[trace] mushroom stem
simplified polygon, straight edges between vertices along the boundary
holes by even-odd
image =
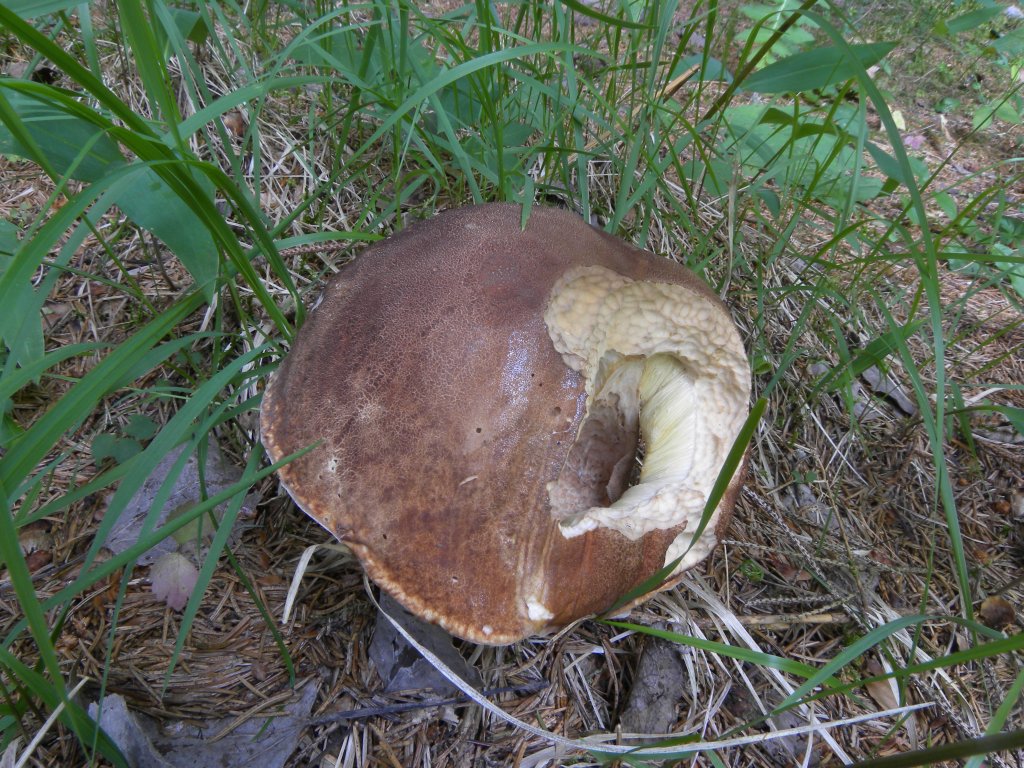
[[[641,434],[646,447],[645,461],[640,476],[640,483],[665,482],[690,475],[693,463],[694,447],[693,435],[697,434],[698,415],[693,378],[687,372],[683,363],[671,354],[656,354],[645,361],[639,383],[640,419]]]

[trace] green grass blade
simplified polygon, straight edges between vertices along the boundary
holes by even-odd
[[[1007,691],[1006,696],[998,707],[985,731],[985,736],[996,736],[1010,719],[1024,692],[1024,669],[1018,673],[1013,683]],[[983,761],[980,757],[974,756],[967,763],[965,768],[981,768]],[[986,753],[995,750],[985,749]]]
[[[16,369],[4,375],[0,380],[0,401],[11,397],[22,388],[32,382],[37,381],[48,370],[73,357],[82,356],[107,348],[109,345],[101,342],[73,344],[47,352],[44,356],[30,364]]]
[[[245,492],[258,482],[273,474],[281,467],[316,447],[310,446],[250,475],[244,475],[237,483],[210,497],[190,510],[140,539],[133,545],[116,555],[99,563],[86,572],[81,573],[69,584],[39,603],[44,611],[64,608],[67,603],[127,565],[134,563],[140,556],[165,538],[194,523],[197,518],[237,495]],[[24,618],[12,624],[2,644],[6,647],[28,627]]]
[[[605,624],[621,629],[630,630],[676,643],[763,667],[775,669],[805,679],[816,678],[819,674],[819,670],[812,666],[786,658],[673,632],[616,620],[600,620]],[[833,678],[825,678],[837,686],[839,681]]]
[[[928,226],[920,227],[917,237],[907,237],[905,241],[909,258],[914,259],[922,280],[928,304],[928,316],[934,359],[934,403],[928,392],[916,381],[914,388],[931,448],[936,472],[935,487],[938,505],[944,510],[960,593],[961,609],[968,620],[973,616],[971,585],[955,498],[945,452],[945,417],[947,393],[947,374],[943,303],[939,285],[939,264],[934,239]],[[895,159],[907,184],[911,207],[922,222],[928,221],[926,206],[912,170],[898,127],[884,97],[866,71],[860,69],[856,74],[857,85],[876,108],[885,133],[893,148]],[[853,59],[847,43],[836,29],[818,14],[806,10],[805,15],[814,20],[830,38],[835,46],[845,51]],[[912,357],[904,344],[899,350],[909,371],[915,368]]]
[[[60,703],[66,707],[61,717],[82,742],[88,744],[94,725],[87,715],[69,701],[61,667],[51,636],[45,613],[36,596],[31,574],[20,549],[19,540],[5,486],[0,482],[0,554],[17,601],[24,615],[24,621],[34,641],[42,663],[49,676],[49,682],[33,673],[10,654],[6,642],[3,647],[3,666],[8,670],[19,669],[19,680],[32,686],[35,693],[53,709]],[[118,764],[125,765],[118,751],[108,742],[104,742],[104,754]]]
[[[985,736],[932,747],[907,753],[862,761],[858,763],[858,768],[915,768],[919,766],[935,766],[974,756],[1019,749],[1024,746],[1024,730],[1016,730],[1005,733]]]
[[[882,59],[896,47],[895,41],[882,43],[852,44],[842,47],[834,46],[818,48],[794,54],[771,64],[753,74],[742,83],[742,89],[762,93],[801,92],[824,88],[850,79]]]
[[[21,436],[0,461],[0,487],[13,488],[18,486],[32,471],[63,435],[77,427],[104,395],[126,382],[125,371],[134,370],[132,363],[150,350],[181,321],[202,304],[199,294],[193,294],[169,308],[112,351],[88,374],[33,425],[32,429]],[[173,346],[166,345],[157,352],[160,359],[173,351]]]
[[[226,549],[228,538],[234,525],[245,498],[245,493],[239,493],[232,499],[218,524],[213,515],[208,515],[208,523],[215,527],[215,533],[209,544],[205,558],[201,566],[195,587],[181,616],[180,625],[168,667],[164,676],[162,692],[165,692],[201,604],[203,596],[219,563],[220,554]],[[244,475],[253,475],[258,468],[262,458],[262,451],[254,450],[250,452]],[[269,626],[273,627],[272,621]]]
[[[0,647],[0,667],[10,671],[22,685],[44,702],[50,711],[55,711],[59,705],[64,704],[64,709],[59,719],[74,733],[83,746],[96,744],[102,755],[118,768],[131,768],[118,748],[101,729],[97,728],[89,716],[77,703],[63,699],[57,689],[47,679],[16,656],[5,645]]]

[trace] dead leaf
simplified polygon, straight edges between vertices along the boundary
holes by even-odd
[[[1014,520],[1024,520],[1024,493],[1018,492],[1014,492],[1011,497],[1011,510]]]
[[[866,683],[865,687],[869,695],[882,710],[894,709],[899,705],[893,679],[888,679]],[[876,659],[869,659],[865,666],[864,671],[867,676],[872,677],[887,673],[884,668]]]
[[[245,134],[246,122],[242,114],[239,110],[231,110],[224,115],[222,119],[226,129],[236,137],[240,137]]]
[[[18,531],[19,545],[22,553],[26,556],[38,551],[51,552],[53,547],[53,539],[45,522],[39,521],[24,526]]]
[[[117,695],[106,696],[100,709],[96,704],[89,705],[89,713],[117,745],[132,768],[193,768],[197,766],[217,766],[221,768],[247,768],[255,765],[261,768],[283,768],[294,751],[305,728],[316,694],[316,685],[307,682],[284,708],[284,714],[276,716],[261,715],[246,721],[223,737],[217,738],[237,718],[217,718],[196,724],[192,722],[162,722],[129,710],[123,698]]]
[[[923,134],[917,133],[912,133],[903,136],[904,146],[908,149],[915,151],[919,150],[924,146],[925,138]]]
[[[19,545],[30,573],[34,573],[52,561],[54,543],[53,538],[49,530],[49,524],[44,521],[37,521],[24,526],[18,531]]]
[[[755,729],[763,731],[775,731],[793,728],[808,724],[795,711],[789,710],[777,714],[766,722],[762,722],[762,714],[777,705],[779,701],[768,701],[757,698],[746,686],[736,685],[731,690],[725,702],[725,707],[742,721],[756,722]],[[807,753],[807,734],[768,738],[761,745],[769,757],[772,765],[786,766],[799,765],[811,767],[819,764],[820,760],[817,752]]]
[[[775,554],[768,554],[767,557],[768,562],[777,575],[785,581],[790,581],[797,575],[800,569],[783,556]]]
[[[886,398],[907,416],[914,416],[917,412],[917,405],[898,384],[879,370],[877,366],[871,366],[862,372],[861,376],[871,388],[875,395]]]
[[[43,567],[49,564],[52,560],[52,553],[47,550],[36,550],[25,557],[25,563],[30,573],[34,573]]]
[[[994,629],[1002,629],[1014,623],[1016,617],[1014,607],[1001,596],[989,596],[983,600],[979,609],[979,616],[985,625]]]
[[[189,559],[178,553],[172,552],[161,556],[151,568],[150,573],[151,588],[154,596],[163,601],[175,611],[181,611],[187,603],[190,596],[196,585],[199,575],[197,569]]]
[[[369,655],[384,683],[386,692],[409,691],[430,689],[442,696],[459,694],[458,690],[404,639],[385,616],[379,614],[369,649]],[[386,593],[382,593],[379,601],[382,608],[419,642],[430,650],[463,679],[475,687],[480,685],[480,675],[453,646],[451,636],[438,626],[422,621],[407,611]]]
[[[28,62],[14,61],[7,65],[5,73],[8,77],[15,79],[23,79],[30,73],[30,66]]]
[[[13,741],[9,744],[0,759],[0,768],[15,768],[18,758],[17,752],[21,744],[21,737],[15,737]]]
[[[155,498],[185,446],[179,446],[165,456],[126,506],[103,545],[116,554],[123,551],[137,542]],[[198,459],[192,454],[174,484],[166,503],[158,514],[155,527],[162,526],[176,515],[185,513],[201,501]],[[207,457],[204,475],[208,495],[213,495],[236,483],[241,477],[241,471],[225,458],[211,437],[207,446]],[[167,537],[138,558],[139,565],[151,565],[162,555],[180,549],[175,537]],[[191,524],[178,532],[177,538],[182,541],[188,538],[190,531],[194,542],[201,527]],[[246,517],[245,512],[255,508],[257,496],[253,493],[244,500],[240,518]],[[207,517],[201,530],[206,538],[212,535],[212,526]],[[227,506],[227,502],[214,510],[217,520],[221,518]],[[237,540],[239,531],[233,531],[229,544]]]

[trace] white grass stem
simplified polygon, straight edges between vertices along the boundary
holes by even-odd
[[[303,577],[314,553],[321,548],[342,552],[349,552],[348,548],[338,544],[315,544],[306,548],[299,560],[288,591],[282,617],[282,625],[287,624]]]
[[[416,640],[402,625],[383,610],[373,595],[368,578],[364,576],[364,586],[371,601],[384,617],[392,624],[396,631],[446,678],[470,699],[490,713],[519,729],[563,748],[602,754],[629,755],[636,758],[651,756],[713,751],[767,742],[776,739],[818,732],[830,744],[837,755],[848,764],[853,762],[827,733],[828,729],[889,717],[898,717],[910,712],[931,706],[930,702],[863,714],[828,722],[819,722],[812,713],[807,713],[812,722],[808,725],[729,739],[663,747],[644,747],[605,743],[622,738],[652,739],[651,734],[599,734],[580,739],[566,738],[521,720],[509,714],[482,695],[452,670],[435,654]],[[740,631],[746,634],[739,622],[734,622]],[[676,738],[679,734],[666,734],[665,738]],[[788,687],[788,683],[782,678],[783,684]]]
[[[33,753],[45,737],[65,708],[66,701],[61,701],[33,737],[15,764],[14,768],[22,768],[27,764]],[[74,697],[89,680],[91,678],[83,677],[73,689],[67,694],[67,699]]]
[[[705,603],[723,622],[727,626],[734,636],[742,640],[747,647],[759,653],[765,653],[732,611],[727,608],[706,586],[700,578],[694,575],[684,581],[686,587],[696,593]],[[844,764],[852,764],[853,760],[824,727],[818,734]],[[780,671],[766,666],[764,671],[773,678],[787,695],[792,694],[795,689]],[[804,705],[798,705],[797,710],[808,719],[811,724],[810,730],[816,730],[813,726],[819,722],[812,709]]]

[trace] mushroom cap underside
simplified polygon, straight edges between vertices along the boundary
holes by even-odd
[[[280,469],[281,481],[300,506],[357,554],[371,578],[413,612],[463,638],[486,643],[507,643],[605,609],[684,551],[684,568],[703,558],[714,544],[739,487],[737,476],[698,544],[690,541],[711,486],[748,410],[749,373],[741,341],[721,301],[689,270],[613,238],[563,210],[534,207],[523,230],[520,206],[492,204],[451,211],[415,225],[371,247],[331,280],[265,392],[261,416],[263,440],[274,461],[321,440],[319,446]]]

